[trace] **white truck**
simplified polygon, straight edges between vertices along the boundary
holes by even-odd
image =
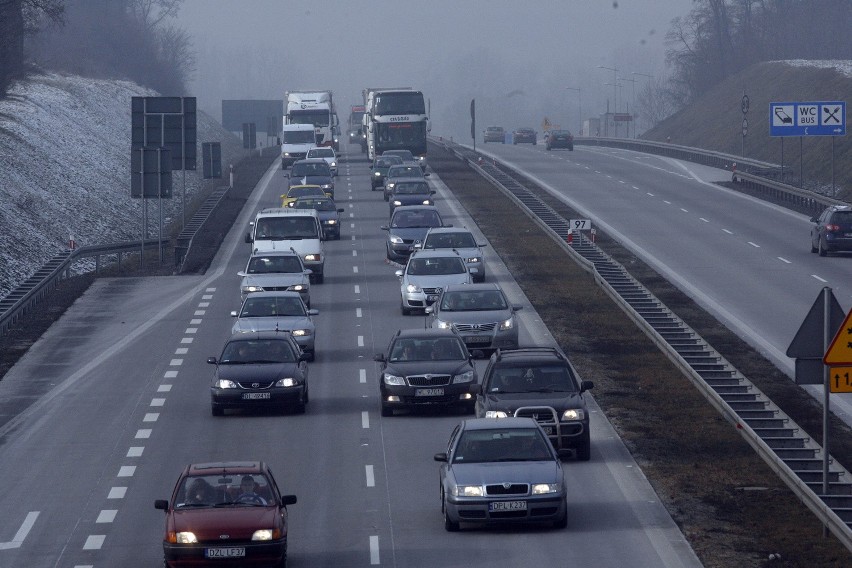
[[[281,168],[285,169],[292,165],[295,161],[305,158],[309,149],[316,146],[316,139],[314,126],[310,124],[288,124],[285,122],[282,126],[281,141]]]
[[[367,134],[367,144],[368,158],[372,160],[387,150],[410,150],[425,169],[427,148],[426,139],[430,126],[423,93],[407,86],[402,88],[368,88],[363,90],[365,110],[364,119],[364,128]]]
[[[339,150],[339,129],[338,120],[334,104],[332,91],[285,91],[286,109],[284,120],[284,124],[311,124],[314,128],[316,146],[330,146]]]

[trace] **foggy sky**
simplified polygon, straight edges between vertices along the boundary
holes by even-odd
[[[285,90],[333,89],[341,121],[345,124],[349,105],[361,103],[361,90],[366,87],[412,87],[422,90],[431,103],[432,133],[470,139],[468,109],[471,98],[477,98],[477,131],[493,123],[510,129],[527,125],[541,131],[542,118],[578,131],[581,118],[603,113],[616,96],[622,113],[649,79],[631,72],[665,76],[664,38],[673,17],[685,15],[692,6],[692,0],[497,0],[316,0],[310,3],[287,0],[186,0],[176,23],[190,32],[198,61],[189,94],[197,97],[201,108],[219,119],[222,99],[281,99]],[[615,73],[596,66],[618,68],[621,87],[613,87]]]

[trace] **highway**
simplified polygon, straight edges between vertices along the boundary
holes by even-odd
[[[488,144],[477,148],[528,174],[553,195],[592,220],[594,225],[612,236],[699,303],[792,378],[794,374],[794,360],[786,356],[786,350],[823,287],[830,287],[846,313],[852,305],[852,266],[847,255],[820,257],[809,252],[809,217],[717,185],[712,182],[730,180],[730,172],[663,157],[604,147],[575,146],[575,151],[547,150],[543,146]],[[852,424],[852,393],[831,395],[831,410],[848,424]],[[822,402],[822,386],[806,386],[806,391]]]
[[[379,192],[370,192],[367,163],[355,146],[353,155],[342,163],[336,191],[338,205],[345,208],[341,240],[326,242],[326,282],[312,288],[312,305],[317,309],[317,361],[310,364],[310,401],[306,415],[247,413],[211,417],[208,391],[212,368],[205,359],[218,354],[233,322],[228,312],[238,307],[238,271],[243,268],[251,246],[242,241],[251,215],[261,206],[275,206],[286,181],[277,163],[268,170],[207,273],[202,276],[99,279],[0,382],[0,398],[14,400],[41,386],[47,393],[0,429],[0,476],[5,482],[0,538],[0,566],[136,567],[161,565],[163,513],[153,508],[153,500],[167,498],[182,467],[192,462],[258,458],[269,463],[283,491],[299,496],[290,509],[290,566],[300,567],[548,565],[637,566],[701,566],[627,450],[592,400],[592,461],[565,463],[570,520],[566,530],[532,527],[444,532],[438,497],[438,466],[432,455],[443,450],[459,414],[421,413],[382,418],[379,413],[377,366],[371,357],[384,349],[395,329],[423,326],[423,317],[400,315],[398,281],[383,256],[387,207]],[[582,187],[581,193],[607,192],[610,210],[597,212],[614,225],[646,233],[660,233],[656,210],[699,207],[661,191],[659,185],[682,185],[686,179],[672,164],[647,169],[588,150],[560,156],[501,147],[549,183]],[[546,344],[553,341],[499,259],[486,248],[489,280],[499,281],[513,303],[521,303],[521,344]],[[452,223],[476,229],[435,174],[438,206]],[[653,198],[617,182],[617,177],[639,175],[631,184],[662,195]],[[578,162],[607,161],[606,174],[596,174]],[[730,263],[749,261],[746,246]],[[636,216],[636,201],[649,209]],[[679,229],[691,228],[685,213]]]

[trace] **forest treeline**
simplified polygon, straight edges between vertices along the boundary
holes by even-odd
[[[167,95],[184,95],[188,81],[196,66],[188,33],[173,23],[183,0],[0,0],[0,98],[4,95],[12,82],[39,68],[59,71],[97,78],[127,79]]]

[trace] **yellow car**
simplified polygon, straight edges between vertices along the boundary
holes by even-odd
[[[286,193],[281,195],[282,203],[281,207],[287,207],[298,198],[308,196],[326,197],[327,195],[319,185],[292,185]]]

